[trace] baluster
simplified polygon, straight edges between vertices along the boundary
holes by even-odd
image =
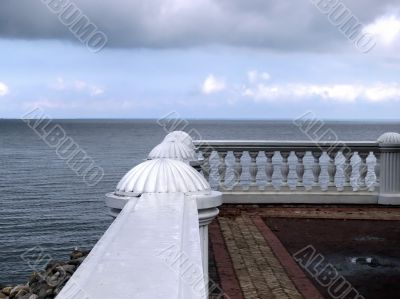
[[[274,155],[274,152],[265,152],[266,158],[267,158],[265,171],[266,175],[266,188],[264,189],[273,189],[272,180],[272,178],[274,170],[274,166],[272,162],[272,159]]]
[[[280,188],[281,191],[289,191],[288,180],[289,169],[288,158],[291,152],[283,151],[280,153],[282,157],[281,172],[282,176],[282,180]]]
[[[335,182],[335,177],[337,169],[335,162],[335,159],[337,152],[331,151],[327,153],[329,157],[328,172],[329,179],[328,186],[328,191],[336,191],[337,189]]]
[[[233,153],[235,158],[235,162],[234,171],[235,180],[234,189],[237,190],[241,190],[240,182],[242,171],[241,156],[242,158],[243,152],[241,151],[234,151]]]
[[[295,187],[304,187],[303,179],[305,170],[303,159],[305,155],[305,151],[295,151],[295,154],[297,158],[296,172],[297,176],[297,186]]]
[[[369,152],[358,152],[358,154],[361,160],[360,162],[359,171],[359,176],[357,189],[362,191],[366,189],[366,178],[368,171],[366,160],[369,154]]]
[[[203,164],[202,165],[202,169],[203,175],[208,182],[209,180],[210,168],[210,164],[209,160],[211,153],[210,149],[202,153],[204,160]]]
[[[257,183],[257,175],[258,171],[257,162],[256,160],[259,152],[257,151],[249,151],[249,154],[251,158],[250,171],[251,181],[249,189],[256,190],[258,190]]]
[[[380,164],[381,156],[379,152],[375,152],[377,153],[374,153],[376,158],[376,163],[374,168],[375,176],[376,176],[375,183],[375,187],[379,187],[380,181]]]
[[[225,182],[226,169],[227,169],[226,163],[225,159],[227,155],[227,151],[218,151],[219,161],[218,174],[219,172],[219,188],[223,190],[226,189]]]
[[[342,154],[345,156],[344,170],[343,170],[345,178],[344,187],[343,189],[349,191],[353,191],[352,184],[351,186],[352,167],[351,161],[353,154],[353,152],[347,152]]]
[[[319,186],[320,181],[319,177],[321,172],[321,168],[319,160],[322,154],[322,152],[318,150],[318,151],[313,150],[312,153],[313,159],[314,157],[314,162],[312,170],[314,179],[314,186]]]

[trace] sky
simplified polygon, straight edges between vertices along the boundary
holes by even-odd
[[[39,107],[53,118],[162,118],[172,115],[182,118],[265,119],[292,119],[311,112],[321,119],[400,119],[400,2],[396,0],[303,0],[297,1],[275,0],[83,0],[74,2],[67,0],[1,0],[0,8],[0,118],[18,118]]]

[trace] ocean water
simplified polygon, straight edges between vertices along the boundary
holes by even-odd
[[[100,183],[92,187],[87,186],[57,155],[54,149],[48,146],[22,120],[0,120],[0,285],[25,282],[32,271],[37,269],[41,264],[27,261],[26,257],[27,253],[41,251],[42,256],[57,259],[65,259],[74,247],[91,248],[107,228],[112,221],[104,204],[104,194],[113,190],[121,177],[134,166],[144,160],[151,149],[161,141],[167,132],[154,120],[60,120],[56,121],[74,141],[92,157],[96,163],[104,169],[104,176]],[[194,128],[203,139],[254,139],[277,140],[310,140],[296,125],[289,121],[238,121],[216,120],[191,120],[184,130],[189,131]],[[378,136],[387,131],[400,132],[400,122],[327,122],[321,130],[331,129],[343,140],[376,140]],[[187,123],[180,123],[179,130]]]

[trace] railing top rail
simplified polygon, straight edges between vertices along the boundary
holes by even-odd
[[[95,246],[89,255],[74,274],[57,297],[57,299],[104,298],[132,298],[139,293],[139,298],[161,298],[170,299],[181,298],[201,299],[205,298],[205,288],[201,283],[203,276],[199,230],[199,223],[195,198],[188,199],[183,193],[145,193],[137,201],[129,200],[122,211]],[[191,278],[187,279],[183,278],[183,271],[191,270]],[[150,282],[158,282],[153,286],[149,287]],[[196,280],[196,284],[192,283],[192,278]]]
[[[201,150],[210,150],[210,149],[231,151],[232,150],[274,150],[309,150],[318,148],[327,149],[335,151],[345,150],[349,148],[352,149],[361,150],[378,151],[380,145],[375,141],[320,141],[316,142],[312,141],[289,141],[267,140],[197,140],[193,142],[197,148]]]

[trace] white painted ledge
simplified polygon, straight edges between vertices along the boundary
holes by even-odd
[[[144,194],[137,200],[129,201],[103,236],[57,297],[57,299],[136,299],[205,299],[205,291],[201,255],[198,216],[196,200],[181,193],[172,194]]]
[[[366,191],[367,192],[321,192],[311,191],[297,192],[293,191],[287,192],[280,191],[274,192],[266,192],[248,191],[240,192],[228,191],[223,193],[223,203],[226,204],[378,204],[378,193]]]

